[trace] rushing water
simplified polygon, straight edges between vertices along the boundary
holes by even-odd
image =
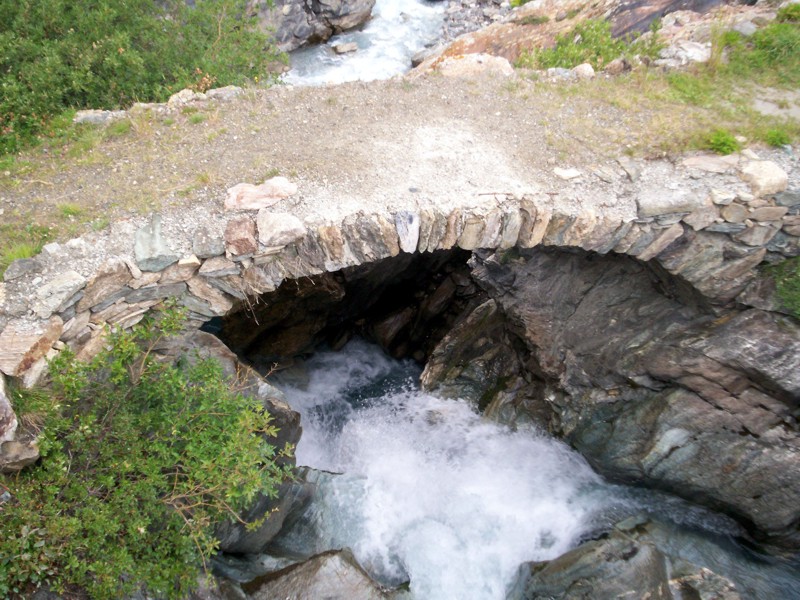
[[[521,561],[550,559],[568,550],[591,526],[591,516],[610,501],[600,480],[577,454],[555,440],[524,432],[515,433],[481,419],[466,403],[444,400],[420,392],[412,382],[418,372],[413,365],[389,360],[373,347],[356,342],[342,352],[318,354],[307,366],[309,379],[304,383],[285,386],[288,400],[303,416],[303,436],[297,450],[297,463],[347,474],[329,481],[325,528],[340,545],[351,547],[361,563],[383,583],[398,584],[410,577],[412,590],[418,598],[501,598]]]
[[[389,360],[378,348],[356,340],[339,353],[320,352],[298,369],[281,373],[274,379],[292,406],[302,414],[304,434],[297,448],[298,464],[343,474],[321,478],[318,503],[311,509],[318,549],[349,547],[372,576],[388,586],[410,581],[410,590],[416,599],[503,599],[521,562],[556,558],[590,535],[622,518],[646,510],[667,522],[683,524],[673,541],[674,554],[736,578],[737,584],[757,595],[791,597],[798,578],[791,571],[758,561],[747,561],[730,538],[738,530],[727,519],[666,495],[606,484],[581,457],[559,441],[532,430],[514,431],[481,418],[465,402],[440,399],[420,391],[416,383],[420,370],[411,363]]]
[[[285,82],[297,85],[321,85],[361,80],[366,81],[390,78],[409,70],[412,56],[436,40],[440,35],[444,13],[444,2],[428,2],[424,0],[377,0],[370,19],[362,28],[342,33],[331,38],[327,43],[297,50],[290,55],[291,69],[284,77]],[[354,42],[359,46],[356,52],[337,56],[333,49],[334,44]]]

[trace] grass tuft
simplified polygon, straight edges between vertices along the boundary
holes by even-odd
[[[115,137],[120,136],[126,134],[131,131],[132,125],[131,120],[127,119],[119,120],[113,122],[108,125],[105,132],[108,137]]]
[[[0,277],[14,260],[32,257],[40,253],[43,246],[51,238],[51,231],[47,228],[35,225],[29,225],[23,228],[19,228],[12,225],[1,225],[0,230],[0,264]]]
[[[718,154],[724,155],[728,155],[741,150],[741,145],[729,131],[722,129],[716,129],[706,136],[705,146],[710,150]]]
[[[522,25],[538,26],[549,22],[549,17],[545,15],[529,15],[515,21],[515,23]]]

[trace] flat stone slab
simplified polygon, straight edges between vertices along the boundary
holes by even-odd
[[[710,173],[717,173],[722,174],[730,171],[738,164],[738,157],[732,156],[710,155],[701,155],[689,157],[682,161],[682,165],[687,168],[694,169]]]
[[[20,377],[37,361],[45,355],[59,338],[63,328],[63,321],[58,317],[54,317],[48,321],[35,323],[13,322],[7,325],[0,336],[0,371],[9,376]]]
[[[284,199],[296,194],[298,189],[296,185],[284,177],[273,177],[262,184],[256,185],[245,183],[240,183],[228,189],[228,194],[224,204],[225,210],[258,210],[269,207]]]
[[[64,310],[73,298],[77,301],[76,294],[86,285],[86,279],[75,271],[68,270],[37,289],[35,293],[36,300],[33,307],[34,311],[39,318],[46,319],[59,310]]]
[[[17,420],[9,400],[6,394],[6,388],[4,375],[0,374],[0,444],[13,439],[17,426]]]
[[[305,236],[307,230],[302,221],[293,215],[288,213],[274,213],[263,209],[258,212],[257,222],[259,242],[267,247],[276,247],[285,246],[296,241]]]
[[[643,218],[654,217],[670,213],[691,213],[705,205],[705,198],[692,191],[683,189],[671,190],[661,187],[653,186],[641,190],[637,197],[638,217]]]
[[[161,215],[153,215],[150,222],[135,233],[134,252],[138,268],[142,271],[160,271],[178,260],[179,256],[173,252],[162,235],[161,228]]]

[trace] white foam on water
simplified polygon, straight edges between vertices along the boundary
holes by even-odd
[[[298,50],[290,54],[291,69],[283,78],[284,82],[296,85],[316,85],[335,84],[357,80],[366,81],[392,78],[409,70],[412,57],[426,46],[437,40],[440,35],[444,14],[444,2],[431,3],[424,0],[377,0],[371,18],[363,28],[333,36],[327,43]],[[337,56],[333,49],[334,44],[355,42],[359,47],[356,52]]]
[[[411,592],[418,599],[503,599],[521,562],[552,559],[570,549],[591,526],[592,515],[612,502],[614,495],[578,454],[556,440],[532,431],[515,432],[480,417],[465,402],[440,399],[417,390],[408,377],[418,373],[415,368],[386,358],[377,348],[356,340],[339,353],[319,353],[306,364],[308,378],[302,385],[281,384],[291,405],[302,413],[304,433],[297,450],[298,463],[347,475],[330,479],[323,488],[321,534],[335,545],[351,547],[360,563],[378,580],[394,585],[409,579]],[[379,388],[391,388],[384,396]]]

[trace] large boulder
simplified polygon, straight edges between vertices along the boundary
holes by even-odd
[[[516,334],[526,368],[559,393],[541,393],[536,410],[528,403],[517,408],[550,415],[549,428],[579,450],[599,471],[615,480],[660,488],[733,515],[761,541],[793,550],[800,548],[800,508],[795,500],[800,492],[800,476],[795,466],[800,458],[800,439],[795,418],[800,396],[800,325],[791,318],[759,310],[709,309],[700,293],[659,269],[625,257],[533,250],[514,260],[495,256],[477,260],[473,275],[505,313],[510,331]],[[505,351],[520,353],[511,343]]]
[[[554,560],[544,563],[533,563],[529,565],[530,573],[524,592],[523,598],[586,599],[645,597],[660,600],[670,599],[667,569],[665,556],[650,543],[633,541],[620,533],[604,540],[585,543],[576,549]]]
[[[251,4],[251,10],[257,14],[261,25],[266,30],[273,31],[280,50],[287,52],[310,43],[325,41],[333,35],[358,26],[369,20],[375,0],[313,0],[306,2],[302,0],[277,0],[270,2],[263,0],[254,0]]]
[[[633,517],[620,523],[607,535],[600,539],[587,542],[551,561],[528,563],[521,567],[518,581],[509,596],[513,600],[538,598],[599,600],[623,598],[645,598],[665,600],[692,598],[707,600],[739,600],[742,596],[731,580],[709,568],[686,560],[681,556],[695,547],[708,551],[710,547],[701,538],[688,534],[668,525],[651,522],[643,518]]]
[[[316,556],[302,563],[287,568],[274,574],[262,577],[242,586],[248,597],[254,600],[271,600],[277,598],[299,598],[309,599],[324,598],[330,600],[381,600],[388,597],[385,593],[358,564],[350,552],[345,550],[327,552]]]

